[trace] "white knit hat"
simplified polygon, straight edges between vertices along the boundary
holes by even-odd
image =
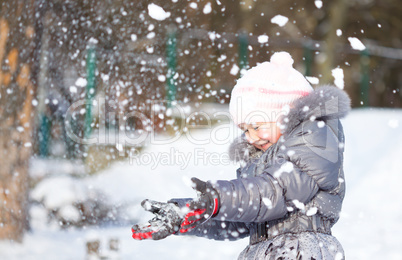
[[[279,118],[279,116],[284,114],[289,108],[290,104],[299,98],[307,95],[314,90],[302,74],[293,68],[292,65],[294,62],[290,54],[286,52],[278,52],[273,54],[269,62],[264,62],[246,71],[244,75],[238,80],[232,91],[231,98],[229,106],[229,110],[235,124],[247,123],[247,124],[259,122],[276,122]]]

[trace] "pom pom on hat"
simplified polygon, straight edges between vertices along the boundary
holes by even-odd
[[[271,64],[273,64],[285,66],[292,67],[294,61],[289,53],[285,52],[277,52],[272,55],[270,59]]]
[[[307,95],[314,90],[303,75],[292,67],[294,61],[289,53],[285,52],[276,52],[271,57],[270,62],[264,62],[246,71],[244,75],[239,79],[233,89],[229,106],[229,110],[235,124],[247,123],[247,124],[259,122],[275,122],[289,109],[289,105],[299,98]]]

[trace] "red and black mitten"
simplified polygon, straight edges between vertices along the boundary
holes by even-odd
[[[132,228],[132,237],[137,240],[149,239],[158,240],[166,238],[166,237],[179,231],[183,218],[180,212],[180,208],[172,203],[166,203],[148,200],[144,200],[141,204],[144,209],[151,212],[156,216],[145,224],[141,225],[134,225]]]
[[[180,233],[184,233],[207,221],[208,220],[218,214],[220,206],[219,194],[212,186],[209,182],[205,182],[200,180],[196,178],[191,178],[194,185],[193,188],[200,193],[199,198],[190,202],[186,205],[188,208],[189,212],[184,216],[184,220],[181,224]]]

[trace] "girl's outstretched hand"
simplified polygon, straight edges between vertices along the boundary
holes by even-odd
[[[190,200],[182,209],[176,204],[174,199],[167,203],[148,200],[144,200],[141,204],[144,209],[152,213],[156,216],[147,222],[149,223],[141,225],[134,225],[132,228],[132,237],[137,240],[149,239],[156,240],[163,239],[178,232],[185,233],[199,225],[204,223],[219,213],[220,201],[218,192],[214,189],[210,183],[202,181],[196,178],[192,178],[193,187],[198,193],[198,199]]]
[[[160,202],[149,200],[144,200],[141,204],[144,209],[151,212],[151,213],[156,214],[154,218],[148,221],[148,223],[141,225],[134,225],[132,228],[132,237],[137,240],[149,239],[158,240],[166,238],[166,237],[179,231],[183,218],[179,207],[172,203],[168,203]]]

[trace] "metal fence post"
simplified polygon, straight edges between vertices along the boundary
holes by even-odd
[[[309,44],[305,44],[303,48],[303,52],[305,67],[305,76],[311,76],[312,71],[313,57],[313,51]]]
[[[362,105],[365,106],[369,106],[369,88],[370,80],[369,73],[370,57],[369,52],[366,48],[360,52],[360,61],[361,71],[360,88]]]
[[[90,136],[92,129],[91,125],[92,121],[92,100],[95,95],[95,81],[96,59],[96,53],[95,48],[92,46],[87,49],[87,55],[86,68],[87,74],[86,97],[86,107],[85,120],[84,133],[84,137],[87,138]]]
[[[50,137],[51,135],[50,131],[51,125],[51,121],[46,114],[42,113],[41,112],[40,121],[40,125],[38,138],[39,140],[39,153],[40,157],[44,158],[48,156],[49,148]]]
[[[245,33],[240,33],[239,36],[238,41],[239,39],[239,64],[240,72],[243,70],[247,69],[248,63],[248,35]]]
[[[168,36],[166,44],[167,67],[167,95],[166,93],[167,106],[170,107],[172,102],[176,99],[176,82],[175,78],[177,64],[176,51],[177,46],[176,29],[172,27],[171,27],[169,28],[168,29]]]

